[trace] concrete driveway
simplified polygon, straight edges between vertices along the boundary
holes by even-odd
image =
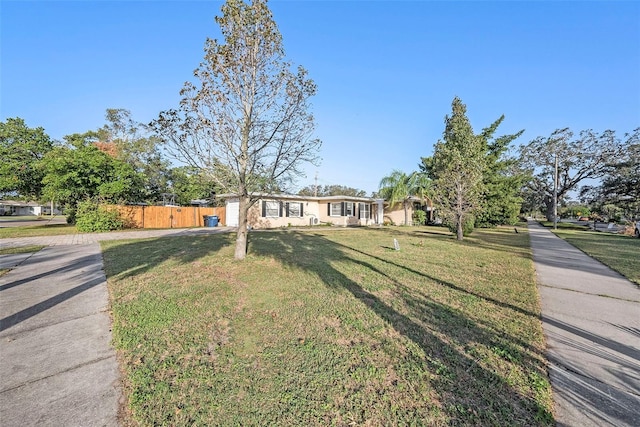
[[[45,245],[45,249],[33,254],[0,255],[0,268],[12,268],[8,273],[0,277],[0,423],[3,427],[44,426],[86,427],[91,426],[117,426],[121,394],[118,363],[115,352],[111,345],[111,321],[108,311],[108,295],[99,241],[104,240],[221,233],[231,231],[226,226],[213,228],[158,230],[113,233],[102,233],[8,239],[0,239],[0,247]]]

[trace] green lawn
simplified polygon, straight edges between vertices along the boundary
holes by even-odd
[[[556,234],[574,246],[612,268],[620,273],[636,284],[640,285],[640,239],[634,238],[630,236],[610,234],[601,232],[581,231],[557,230]]]
[[[555,225],[557,225],[557,229],[580,230],[588,230],[588,225],[586,224],[577,224],[571,223],[559,222]],[[544,227],[553,228],[554,224],[552,221],[540,221],[540,224],[544,226]]]
[[[407,425],[553,425],[551,393],[543,356],[544,344],[527,230],[515,234],[512,228],[477,231],[461,244],[440,228],[404,228],[251,232],[248,258],[243,262],[233,261],[233,235],[193,236],[131,241],[102,242],[114,324],[114,340],[124,372],[129,411],[126,425],[251,425],[376,426]],[[400,252],[393,249],[393,238],[399,240]]]
[[[45,236],[54,235],[73,234],[77,232],[75,225],[61,224],[45,224],[40,225],[0,228],[0,238],[17,238],[22,237]]]

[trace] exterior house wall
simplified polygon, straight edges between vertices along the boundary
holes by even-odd
[[[374,201],[348,198],[340,198],[338,197],[319,201],[320,222],[329,223],[339,226],[367,226],[376,224],[377,205]]]
[[[255,229],[309,226],[329,223],[339,226],[367,226],[382,222],[379,213],[379,205],[381,201],[365,198],[354,198],[337,196],[333,197],[315,197],[284,195],[265,195],[248,210],[248,226]],[[226,201],[227,226],[238,226],[238,199],[231,195]],[[332,204],[335,206],[332,214],[331,208]]]
[[[390,222],[396,225],[412,225],[413,206],[408,206],[408,216],[409,224],[405,224],[405,213],[403,204],[399,203],[391,207],[387,205],[384,209],[384,222]]]
[[[302,198],[298,199],[294,198],[281,199],[276,197],[271,198],[266,197],[259,200],[249,209],[248,216],[248,224],[251,228],[260,229],[307,226],[316,224],[315,218],[319,218],[318,205],[317,201],[310,201]]]

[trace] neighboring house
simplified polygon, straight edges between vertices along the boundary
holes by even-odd
[[[425,210],[427,223],[434,220],[434,209],[432,203],[429,199],[421,199],[412,195],[409,199],[408,210],[408,216],[411,223],[406,225],[425,225],[423,224],[413,224],[413,213],[417,210]],[[405,217],[404,207],[403,203],[398,203],[392,206],[386,201],[384,203],[384,222],[399,225],[404,225]]]
[[[43,205],[36,202],[28,202],[8,200],[0,200],[0,215],[32,216],[51,215],[51,206]],[[55,206],[52,213],[56,215],[62,214]]]
[[[363,197],[339,196],[318,197],[281,194],[273,195],[260,193],[258,201],[248,211],[248,224],[250,228],[258,229],[329,224],[340,226],[365,226],[383,223],[383,200]],[[239,218],[239,202],[237,196],[230,194],[217,196],[226,201],[226,226],[237,226]]]

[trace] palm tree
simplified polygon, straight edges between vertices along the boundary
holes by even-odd
[[[408,175],[401,171],[397,170],[393,170],[389,176],[382,178],[379,185],[379,192],[382,197],[389,202],[390,206],[394,206],[401,203],[403,205],[405,216],[405,225],[410,224],[409,219],[408,207],[410,206],[412,196],[417,196],[424,199],[430,188],[430,181],[424,173],[414,172]]]

